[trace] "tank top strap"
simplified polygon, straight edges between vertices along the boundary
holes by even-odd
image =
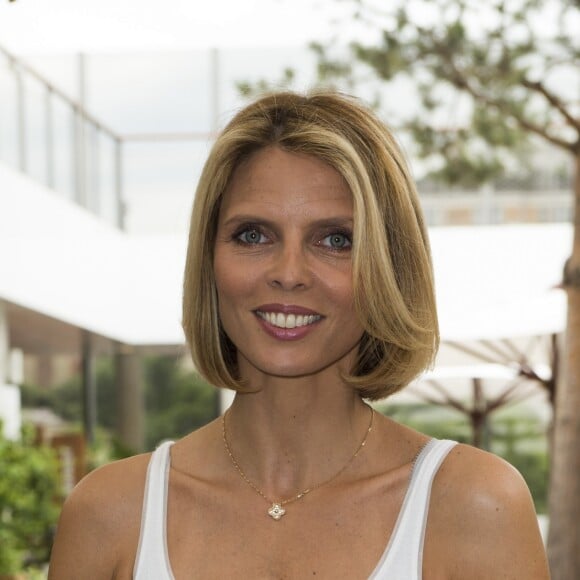
[[[421,580],[422,573],[423,548],[432,484],[441,464],[452,448],[456,445],[456,441],[431,439],[423,448],[417,457],[414,464],[409,484],[391,538],[382,558],[369,580],[399,578],[407,580]]]
[[[133,574],[133,580],[174,580],[169,563],[166,529],[167,515],[167,506],[170,460],[170,449],[173,442],[168,441],[161,444],[152,454],[148,465],[143,502],[139,543],[136,556]]]

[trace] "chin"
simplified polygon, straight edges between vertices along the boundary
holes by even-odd
[[[268,364],[261,367],[255,367],[263,374],[281,378],[297,378],[317,374],[322,368],[314,368],[308,365],[298,365],[295,363],[291,363],[284,365],[276,365],[271,363]]]
[[[270,358],[266,361],[254,361],[246,359],[246,363],[249,368],[255,369],[263,375],[280,378],[301,378],[316,375],[332,366],[337,364],[337,360],[315,362],[311,360],[305,361],[299,361],[295,358],[282,360],[277,360]]]

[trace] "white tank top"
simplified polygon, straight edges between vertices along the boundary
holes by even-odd
[[[422,576],[423,547],[432,482],[442,462],[456,443],[452,441],[431,439],[424,447],[415,461],[410,480],[393,532],[383,554],[368,580],[421,580]],[[148,467],[143,506],[140,536],[133,576],[134,580],[175,580],[169,562],[166,529],[166,520],[170,457],[170,448],[173,442],[168,441],[159,446],[152,455]]]

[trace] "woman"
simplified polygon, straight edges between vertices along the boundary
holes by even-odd
[[[392,135],[376,117],[356,100],[334,94],[297,95],[285,92],[261,99],[240,112],[218,137],[204,169],[195,198],[184,284],[184,328],[197,368],[211,383],[238,391],[227,414],[172,445],[166,442],[155,452],[107,465],[84,479],[65,504],[54,547],[50,579],[308,578],[386,578],[390,580],[543,579],[550,577],[530,495],[520,475],[502,460],[469,446],[434,440],[375,413],[364,401],[381,399],[401,389],[431,363],[438,347],[438,330],[427,234],[410,174]]]

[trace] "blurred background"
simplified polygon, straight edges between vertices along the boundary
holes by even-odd
[[[43,578],[59,506],[76,482],[88,471],[108,461],[155,448],[162,440],[177,438],[219,416],[231,397],[206,384],[196,373],[186,353],[180,323],[181,287],[190,211],[199,174],[215,135],[247,100],[271,88],[331,87],[362,97],[393,128],[409,158],[430,230],[443,343],[435,367],[404,391],[377,405],[378,410],[431,435],[474,444],[503,456],[522,472],[532,492],[543,530],[547,535],[550,456],[557,388],[564,372],[566,309],[562,270],[572,250],[575,176],[580,128],[579,15],[577,2],[509,0],[494,2],[362,2],[346,0],[217,0],[203,5],[183,0],[117,2],[0,0],[0,431],[0,573]]]

